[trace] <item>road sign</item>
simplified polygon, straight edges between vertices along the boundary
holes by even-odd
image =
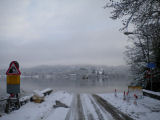
[[[10,84],[15,85],[16,84],[20,84],[20,75],[7,75],[7,85]]]
[[[149,63],[148,62],[147,67],[152,69],[156,67],[155,63]]]
[[[11,62],[10,66],[6,73],[6,75],[21,75],[20,69],[19,71],[17,64],[16,66],[16,64],[14,60],[13,62]]]
[[[7,100],[6,105],[5,112],[8,113],[14,109],[16,109],[20,108],[19,96],[20,90],[20,77],[21,73],[19,69],[19,65],[17,61],[12,61],[10,64],[8,69],[6,73],[7,77],[7,81],[6,79],[7,85],[7,93],[10,94],[9,98]]]
[[[16,94],[20,93],[20,77],[21,73],[19,69],[19,65],[17,61],[12,61],[10,64],[8,69],[6,73],[7,77],[7,82],[6,80],[7,84],[7,93],[12,94]]]

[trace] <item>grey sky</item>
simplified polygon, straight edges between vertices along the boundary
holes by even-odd
[[[8,67],[10,61],[15,60],[19,61],[21,67],[30,67],[40,65],[68,64],[89,64],[112,65],[123,65],[125,64],[123,52],[124,52],[127,38],[121,33],[118,31],[121,26],[121,21],[114,21],[110,19],[110,11],[107,9],[102,9],[106,2],[103,0],[1,0],[0,4],[0,63],[1,61],[0,68]]]

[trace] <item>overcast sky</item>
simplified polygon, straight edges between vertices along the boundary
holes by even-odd
[[[17,60],[20,64],[21,67],[31,67],[39,65],[72,64],[93,64],[114,66],[119,65],[125,65],[124,56],[125,47],[127,39],[119,30],[122,26],[120,21],[114,21],[109,18],[111,15],[109,9],[102,9],[105,4],[105,0],[0,0],[0,64],[0,68],[8,67],[9,63],[13,60]]]

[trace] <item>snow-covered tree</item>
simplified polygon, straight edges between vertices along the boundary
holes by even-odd
[[[111,19],[116,19],[123,18],[122,22],[123,20],[124,27],[123,29],[127,28],[130,23],[136,25],[136,27],[137,29],[141,27],[143,27],[143,25],[145,25],[149,23],[155,23],[159,22],[160,16],[160,1],[158,0],[119,0],[121,1],[114,0],[110,0],[110,2],[106,4],[105,8],[106,7],[110,7],[113,8]]]
[[[156,65],[156,71],[160,71],[160,20],[160,1],[158,0],[119,0],[121,1],[114,0],[110,0],[110,2],[106,4],[105,8],[109,7],[113,8],[111,18],[114,19],[122,19],[122,20],[124,27],[120,29],[125,32],[127,36],[128,35],[132,34],[132,38],[131,35],[129,38],[132,44],[128,46],[127,47],[126,54],[128,58],[127,61],[131,68],[131,70],[134,76],[135,80],[139,80],[137,82],[142,84],[146,73],[146,65],[151,62],[154,62]],[[129,25],[133,25],[135,29],[131,32],[127,32]],[[159,79],[155,77],[156,81],[160,80]]]

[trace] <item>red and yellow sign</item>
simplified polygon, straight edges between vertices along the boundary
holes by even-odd
[[[20,75],[7,75],[7,84],[20,84]]]
[[[20,77],[21,73],[19,69],[19,63],[16,61],[12,61],[10,64],[8,69],[6,73],[7,77],[7,82],[6,80],[7,84],[7,93],[12,94],[16,94],[20,93]]]

